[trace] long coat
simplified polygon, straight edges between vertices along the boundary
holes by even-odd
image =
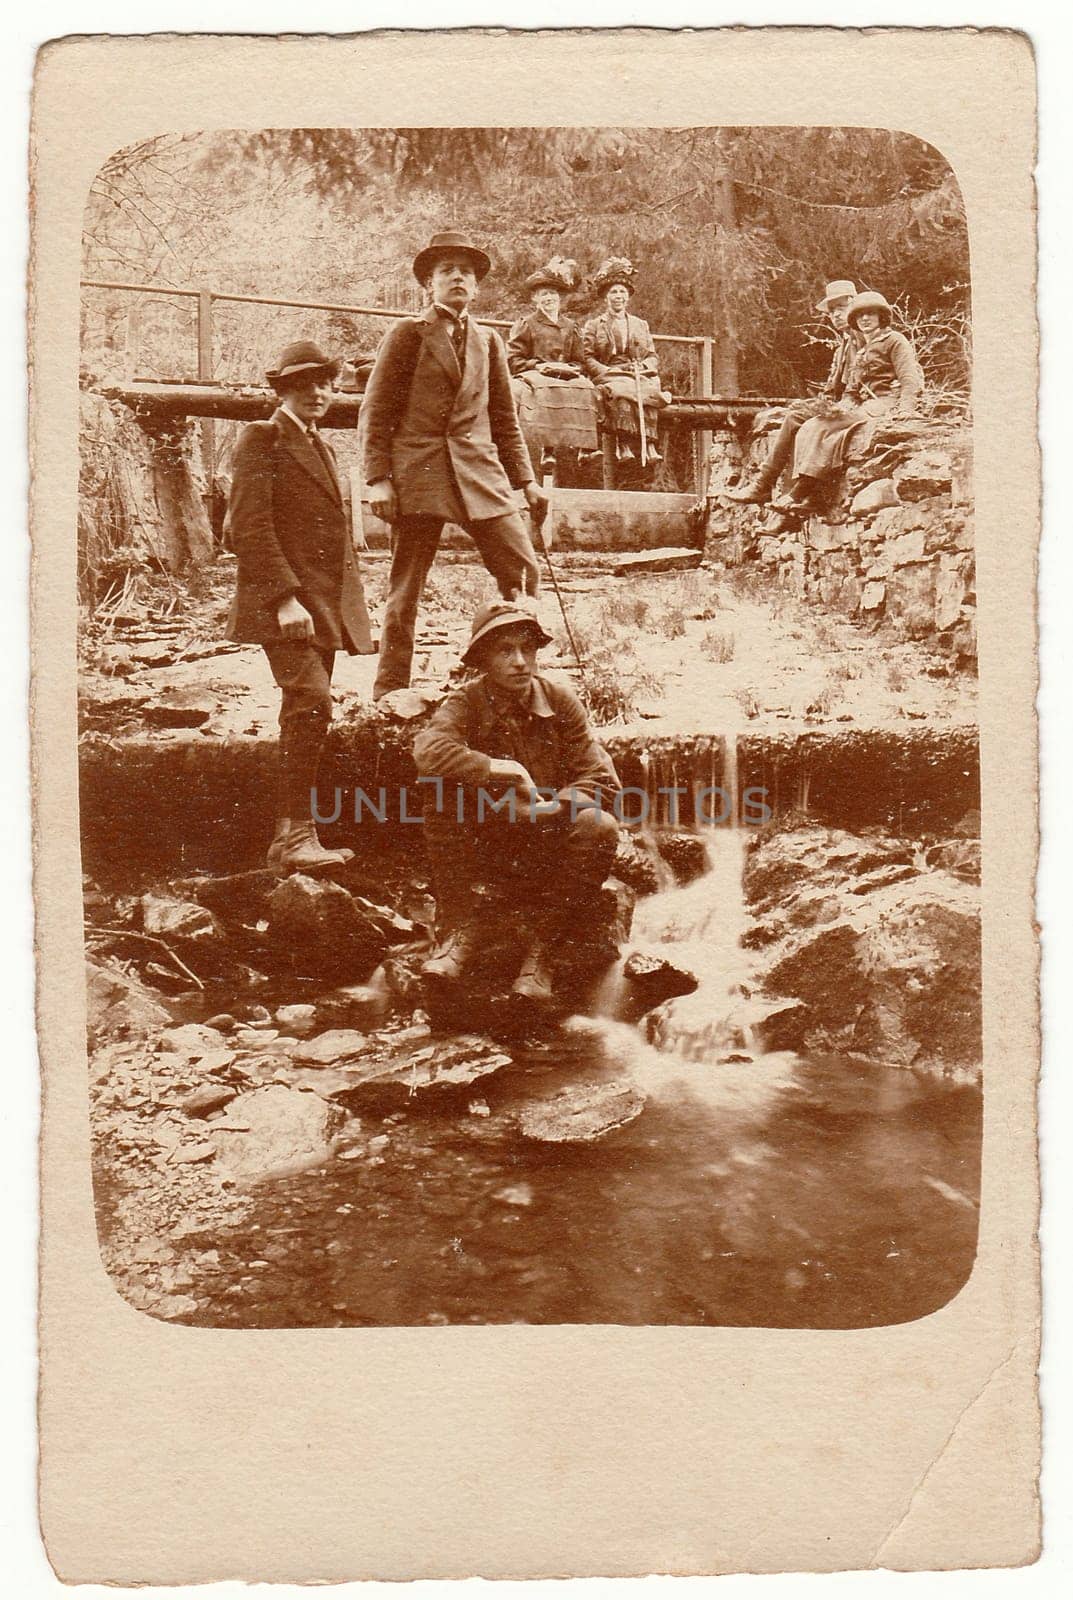
[[[232,544],[238,559],[238,585],[226,627],[227,638],[243,643],[271,643],[282,638],[277,616],[278,602],[294,594],[314,620],[313,642],[323,648],[366,654],[374,651],[364,596],[331,447],[324,439],[327,462],[311,439],[280,409],[270,420],[252,423],[243,431],[235,452],[228,516]]]
[[[444,317],[431,306],[421,316],[394,324],[381,344],[362,404],[365,437],[365,478],[370,484],[391,477],[402,515],[429,515],[460,522],[497,518],[519,510],[513,491],[534,481],[534,475],[518,423],[504,348],[497,334],[468,318],[464,368],[461,373]]]
[[[535,308],[514,323],[510,330],[507,347],[508,361],[511,374],[517,376],[545,362],[566,363],[576,367],[580,375],[584,356],[580,327],[574,320],[562,314],[557,322],[553,322],[539,310]]]
[[[624,352],[616,342],[613,330],[614,319],[606,311],[587,322],[583,331],[584,363],[586,374],[597,383],[617,371],[628,371],[632,377],[633,361],[639,362],[642,374],[658,378],[658,366],[655,346],[647,322],[627,313],[627,345]]]

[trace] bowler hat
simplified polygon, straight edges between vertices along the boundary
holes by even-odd
[[[892,320],[892,308],[881,293],[866,290],[855,297],[847,311],[847,322],[853,326],[861,313],[868,311],[874,311],[880,314],[881,318],[888,323]]]
[[[826,311],[830,302],[835,299],[856,297],[858,291],[854,282],[850,280],[834,280],[826,285],[824,297],[816,304],[815,309],[820,312]]]
[[[277,389],[281,380],[316,371],[328,371],[333,380],[338,377],[343,365],[342,360],[329,357],[313,341],[299,341],[287,345],[281,353],[276,364],[267,371],[266,376],[271,386]]]
[[[478,282],[490,271],[491,260],[487,253],[470,243],[461,232],[447,231],[434,234],[429,244],[415,256],[412,266],[415,277],[424,285],[437,259],[444,255],[464,255],[471,261]]]
[[[498,600],[487,603],[478,609],[472,623],[470,640],[461,660],[465,665],[474,665],[474,651],[490,634],[506,627],[523,625],[529,627],[537,636],[539,646],[552,642],[552,636],[544,629],[535,612],[520,602],[509,602]]]

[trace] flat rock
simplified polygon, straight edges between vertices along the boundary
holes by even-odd
[[[293,1052],[293,1060],[300,1065],[327,1065],[359,1055],[371,1048],[369,1035],[359,1030],[347,1029],[330,1029],[298,1045]]]
[[[609,570],[613,575],[628,576],[637,573],[660,573],[695,569],[701,565],[703,554],[702,550],[683,547],[668,548],[621,554],[609,559]]]
[[[376,712],[396,720],[409,721],[414,720],[433,708],[444,698],[442,690],[429,686],[413,686],[388,692],[376,702]]]
[[[858,516],[901,504],[901,500],[894,482],[891,478],[883,478],[867,484],[856,493],[850,505],[851,515]]]
[[[645,1099],[634,1084],[620,1081],[605,1083],[580,1083],[569,1086],[550,1098],[529,1103],[518,1112],[518,1124],[521,1132],[527,1137],[546,1143],[591,1142],[635,1119],[644,1108]]]
[[[236,1097],[237,1092],[234,1088],[222,1084],[202,1086],[180,1100],[180,1108],[189,1116],[203,1117],[223,1107]]]
[[[282,1085],[273,1084],[239,1095],[228,1107],[224,1117],[211,1128],[217,1168],[238,1182],[248,1183],[315,1164],[329,1157],[335,1133],[343,1126],[344,1116],[341,1109],[328,1103],[317,1094],[299,1091]]]

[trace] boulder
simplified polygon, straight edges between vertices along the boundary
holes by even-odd
[[[388,945],[384,935],[343,887],[329,880],[317,880],[296,872],[281,882],[268,899],[269,941],[292,970],[315,976],[358,979],[369,974],[382,959]]]
[[[640,1014],[670,998],[694,992],[699,984],[695,974],[660,956],[635,952],[626,959],[623,971]]]
[[[981,844],[979,838],[955,838],[930,847],[925,854],[925,862],[931,868],[949,872],[965,881],[979,884],[981,880]]]
[[[274,1019],[282,1027],[294,1034],[303,1035],[312,1031],[316,1021],[316,1007],[310,1004],[295,1004],[278,1007]]]
[[[677,832],[673,833],[663,833],[657,836],[656,843],[659,854],[671,869],[679,885],[691,882],[705,873],[708,867],[705,841],[701,835],[694,833]]]
[[[183,901],[146,893],[140,898],[141,924],[146,933],[163,938],[202,939],[210,937],[217,931],[214,917],[206,907],[193,901]]]
[[[898,506],[901,502],[893,480],[889,478],[883,478],[867,484],[854,495],[850,507],[851,516],[861,516],[876,512],[885,508]]]
[[[243,1185],[317,1164],[330,1156],[333,1139],[345,1121],[343,1111],[314,1093],[296,1090],[277,1084],[273,1084],[241,1094],[230,1103],[223,1117],[209,1129],[216,1158],[216,1171]]]
[[[617,878],[639,895],[651,894],[658,890],[660,882],[660,868],[648,849],[644,847],[635,835],[622,829],[614,863],[614,873]]]
[[[142,1037],[164,1026],[171,1020],[167,1010],[156,995],[147,986],[118,967],[93,960],[86,961],[87,1034],[91,1046],[111,1037]]]
[[[412,721],[435,708],[445,696],[441,689],[428,686],[412,686],[387,692],[377,701],[376,708],[377,714],[398,721]]]

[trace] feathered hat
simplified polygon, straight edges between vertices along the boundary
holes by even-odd
[[[635,272],[634,264],[626,257],[609,257],[600,265],[593,277],[592,282],[596,292],[603,294],[613,285],[620,284],[632,291]]]
[[[578,280],[577,265],[575,261],[557,256],[552,258],[542,267],[530,274],[524,281],[524,286],[530,294],[541,288],[546,287],[561,293],[570,292],[576,285]]]

